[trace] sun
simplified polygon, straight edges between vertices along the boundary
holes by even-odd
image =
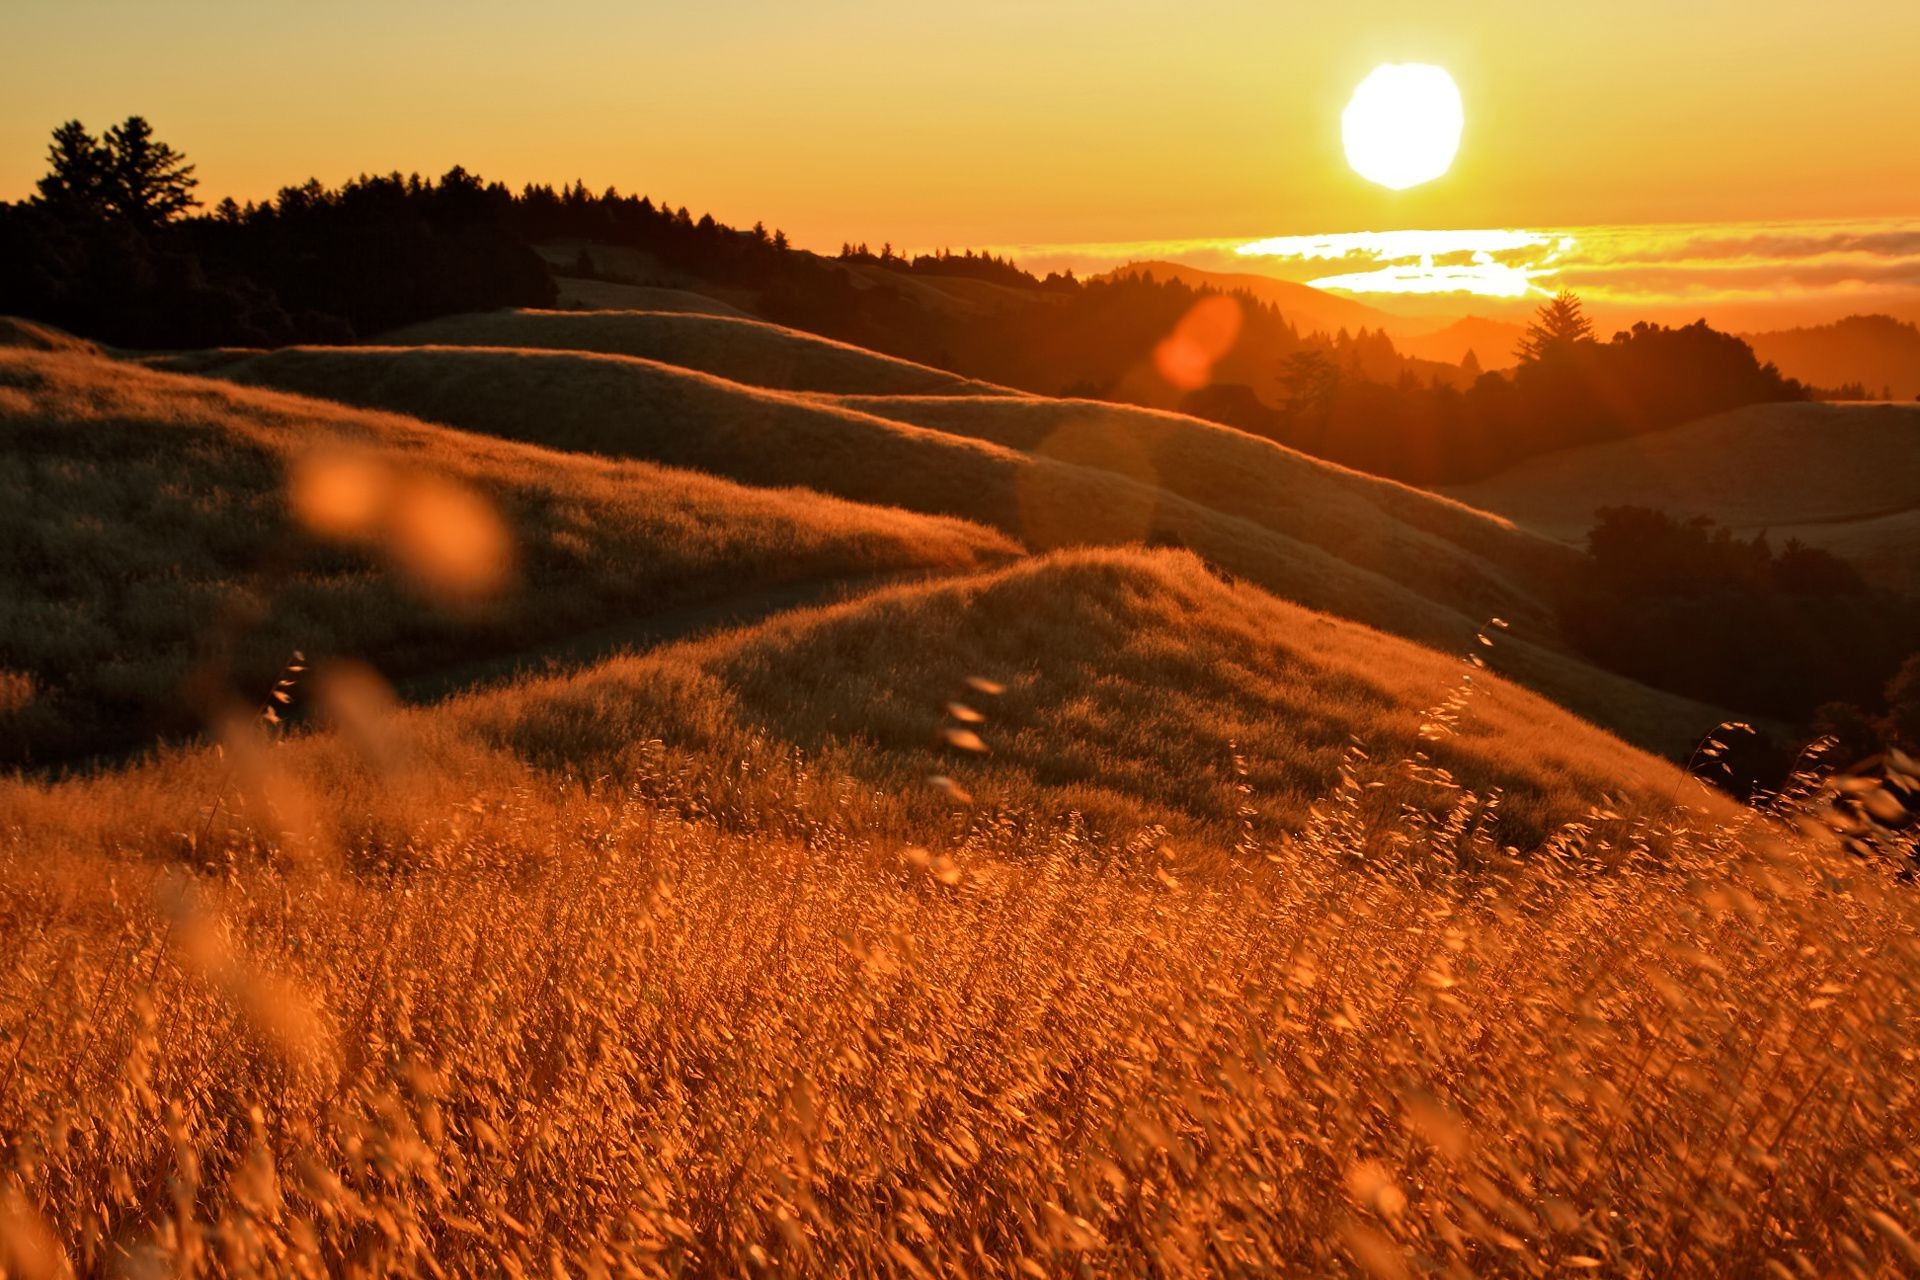
[[[1346,160],[1359,175],[1382,186],[1399,191],[1445,175],[1457,151],[1463,127],[1463,107],[1458,89],[1449,73],[1439,66],[1412,63],[1379,65],[1356,88],[1341,118]]]

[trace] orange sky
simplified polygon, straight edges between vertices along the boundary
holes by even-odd
[[[42,168],[46,133],[71,116],[98,127],[137,111],[198,162],[206,196],[261,197],[312,174],[334,183],[363,170],[441,171],[456,162],[509,181],[574,178],[646,191],[735,222],[763,218],[813,248],[850,238],[915,246],[1249,236],[1385,227],[1456,227],[1891,216],[1920,212],[1920,94],[1914,88],[1920,5],[1907,0],[1828,4],[1685,2],[1406,4],[1161,3],[898,3],[711,0],[696,6],[601,0],[540,4],[479,2],[290,4],[220,0],[12,0],[0,53],[0,198],[23,197]],[[1379,61],[1434,61],[1451,69],[1465,97],[1466,135],[1452,174],[1410,192],[1390,193],[1352,176],[1341,157],[1337,118],[1353,85]]]

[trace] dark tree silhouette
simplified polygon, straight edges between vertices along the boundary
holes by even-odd
[[[48,154],[49,172],[38,181],[36,203],[62,217],[77,218],[97,218],[108,212],[111,193],[111,157],[107,149],[87,131],[81,121],[73,120],[63,124],[54,131]]]
[[[1592,327],[1577,296],[1568,290],[1562,290],[1554,299],[1540,307],[1517,347],[1515,353],[1522,365],[1534,364],[1568,354],[1577,344],[1593,340]]]
[[[107,130],[104,143],[108,159],[108,192],[114,213],[140,228],[157,226],[198,205],[192,193],[197,184],[193,166],[169,145],[155,139],[149,122],[137,114]]]
[[[1595,660],[1647,683],[1745,712],[1801,721],[1826,702],[1874,703],[1903,656],[1920,643],[1920,607],[1909,597],[1873,591],[1851,566],[1828,553],[1792,543],[1776,554],[1764,534],[1746,540],[1704,518],[1682,520],[1642,506],[1603,509],[1588,539],[1587,571],[1568,583],[1558,612],[1568,640]]]

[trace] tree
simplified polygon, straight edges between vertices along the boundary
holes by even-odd
[[[1460,369],[1465,376],[1471,379],[1476,379],[1482,375],[1483,371],[1481,364],[1473,350],[1469,349],[1464,355],[1460,362]]]
[[[1308,348],[1292,353],[1284,362],[1280,378],[1287,409],[1296,421],[1324,422],[1329,415],[1339,386],[1340,373],[1331,356],[1321,348]]]
[[[37,203],[58,214],[69,217],[97,218],[107,211],[110,198],[110,153],[77,119],[63,124],[55,130],[48,154],[50,172],[38,181]]]
[[[154,139],[151,126],[143,117],[136,115],[107,130],[104,143],[108,159],[108,198],[113,209],[122,219],[142,227],[154,227],[199,204],[191,193],[197,184],[193,165],[185,163],[185,157],[167,144]]]
[[[1522,365],[1530,365],[1569,352],[1578,344],[1594,341],[1591,323],[1585,315],[1580,300],[1570,290],[1562,290],[1556,297],[1539,308],[1515,352]]]

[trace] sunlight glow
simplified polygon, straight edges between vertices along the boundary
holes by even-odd
[[[1354,268],[1307,279],[1312,286],[1358,293],[1422,294],[1463,293],[1486,297],[1517,298],[1550,291],[1534,281],[1557,274],[1560,259],[1578,246],[1573,235],[1504,228],[1442,230],[1403,230],[1274,237],[1242,244],[1234,250],[1236,256],[1276,258],[1298,262],[1326,262]]]
[[[1418,263],[1390,265],[1373,271],[1338,274],[1309,280],[1313,287],[1363,293],[1429,294],[1459,292],[1482,296],[1516,298],[1547,291],[1532,283],[1532,277],[1544,273],[1540,270],[1489,261],[1438,267],[1427,257]]]
[[[1357,86],[1342,116],[1343,141],[1349,165],[1364,178],[1398,191],[1445,175],[1457,151],[1463,127],[1463,107],[1458,89],[1446,69],[1426,64],[1382,64]]]

